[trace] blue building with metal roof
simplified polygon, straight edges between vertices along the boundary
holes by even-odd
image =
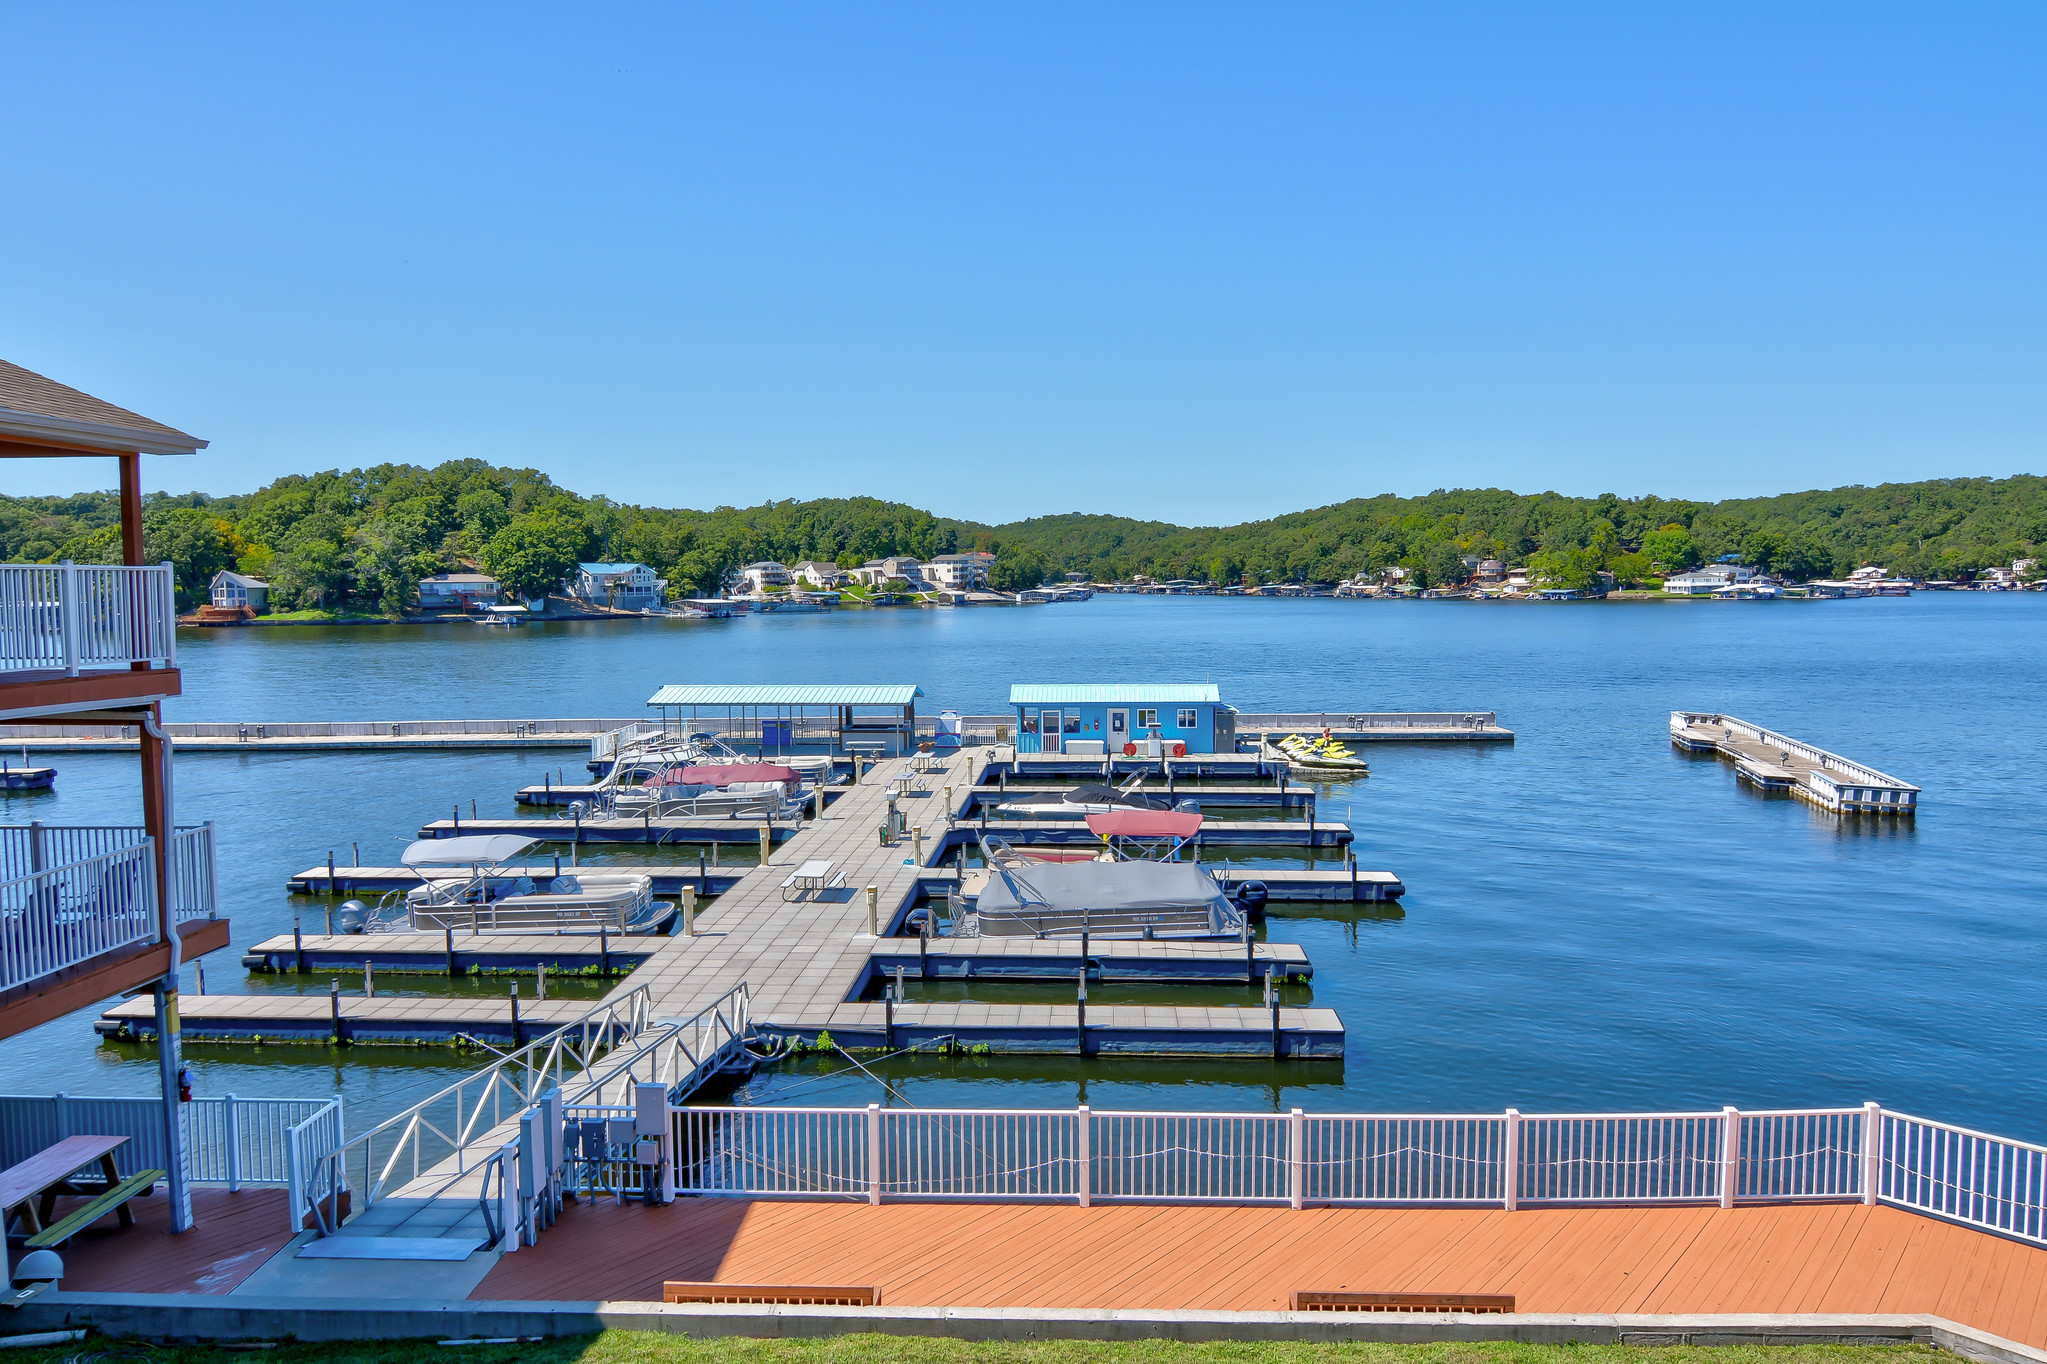
[[[1019,753],[1045,753],[1077,751],[1123,754],[1149,739],[1159,739],[1167,756],[1235,751],[1235,711],[1221,702],[1218,686],[1211,683],[1130,683],[1122,684],[1013,684],[1009,701],[1015,711]]]

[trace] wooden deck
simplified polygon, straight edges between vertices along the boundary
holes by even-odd
[[[887,1306],[931,1306],[1281,1310],[1297,1289],[1513,1294],[1522,1313],[1933,1313],[2036,1346],[2047,1346],[2047,1251],[1884,1206],[1817,1204],[1744,1207],[1416,1210],[1174,1206],[1070,1206],[954,1203],[886,1204],[685,1200],[665,1208],[572,1205],[537,1245],[503,1257],[472,1295],[475,1300],[564,1299],[661,1300],[663,1280],[874,1286]]]
[[[288,1231],[284,1190],[272,1188],[248,1189],[232,1193],[215,1187],[193,1190],[194,1228],[179,1236],[170,1231],[168,1200],[159,1193],[131,1200],[137,1224],[125,1229],[110,1215],[77,1236],[60,1251],[67,1269],[61,1287],[68,1292],[168,1293],[214,1295],[230,1293],[292,1239]],[[85,1204],[86,1198],[60,1199],[58,1215]]]

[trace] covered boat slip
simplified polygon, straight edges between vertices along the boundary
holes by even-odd
[[[804,749],[834,753],[900,756],[916,748],[915,699],[924,693],[914,684],[848,685],[670,685],[659,688],[647,703],[661,712],[663,729],[679,740],[712,724],[724,742],[754,746],[764,755]]]
[[[1240,935],[1244,921],[1242,912],[1222,891],[1213,875],[1196,864],[1177,862],[1033,862],[1022,866],[996,863],[963,890],[973,907],[963,915],[959,936],[1073,936],[1082,932],[1123,937],[1215,938]]]

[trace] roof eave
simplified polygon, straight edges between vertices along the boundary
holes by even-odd
[[[29,413],[10,408],[0,408],[0,437],[20,437],[37,441],[90,446],[111,453],[192,454],[208,446],[209,442],[175,431],[157,431]]]

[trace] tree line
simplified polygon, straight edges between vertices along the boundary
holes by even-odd
[[[1426,586],[1461,582],[1473,557],[1526,565],[1545,581],[1580,587],[1604,570],[1629,583],[1728,556],[1796,580],[1838,576],[1870,561],[1910,576],[1951,577],[2036,555],[2047,539],[2047,478],[1948,479],[1708,502],[1603,494],[1594,499],[1482,489],[1365,498],[1230,527],[1187,527],[1082,512],[995,525],[939,517],[916,507],[869,498],[772,501],[752,508],[658,509],[575,495],[539,472],[461,459],[429,469],[400,464],[284,477],[252,493],[227,496],[152,494],[145,503],[145,556],[175,564],[181,606],[201,603],[213,574],[228,567],[272,583],[273,610],[308,608],[398,616],[416,604],[418,579],[439,572],[479,568],[522,597],[554,590],[580,560],[632,561],[652,566],[678,595],[715,596],[746,562],[820,560],[851,566],[873,559],[983,549],[997,553],[994,585],[1014,589],[1074,571],[1103,582],[1141,575],[1232,582],[1332,582],[1397,565]],[[0,500],[0,556],[11,562],[119,562],[119,500],[109,492]]]

